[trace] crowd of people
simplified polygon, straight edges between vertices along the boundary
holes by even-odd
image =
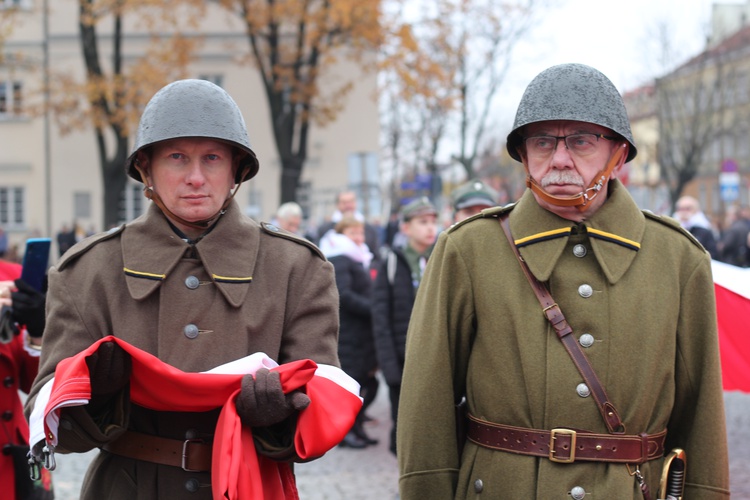
[[[717,224],[713,223],[703,211],[698,200],[691,196],[683,196],[676,201],[674,218],[679,221],[681,226],[690,232],[702,245],[709,253],[712,259],[739,267],[750,267],[750,207],[734,204],[728,205],[723,220]]]
[[[355,191],[338,191],[334,213],[314,234],[302,234],[303,210],[294,202],[282,204],[269,224],[244,216],[234,198],[241,184],[259,173],[260,163],[251,147],[244,118],[230,94],[206,80],[180,80],[163,87],[145,107],[125,169],[152,202],[144,215],[118,228],[86,238],[67,228],[58,239],[61,253],[43,291],[30,289],[21,279],[18,264],[0,268],[0,302],[4,306],[0,354],[10,418],[4,418],[0,479],[20,491],[16,448],[29,453],[37,493],[52,495],[49,470],[55,454],[100,450],[86,474],[80,498],[213,498],[297,498],[292,464],[316,459],[336,445],[361,450],[378,443],[366,431],[367,411],[379,390],[388,390],[391,407],[390,451],[399,459],[401,499],[450,498],[651,498],[685,453],[701,458],[702,466],[687,468],[678,497],[709,499],[728,497],[728,463],[717,339],[710,257],[743,267],[750,265],[750,212],[730,206],[721,232],[711,224],[694,197],[678,199],[674,219],[640,210],[618,179],[622,166],[638,154],[622,99],[607,77],[588,65],[566,64],[544,70],[527,86],[507,141],[508,154],[526,170],[528,188],[519,201],[499,208],[497,193],[483,181],[473,178],[450,193],[451,226],[441,228],[440,211],[427,196],[403,204],[384,228],[375,227],[358,211]],[[22,412],[18,388],[29,394]],[[63,251],[78,242],[78,252]]]

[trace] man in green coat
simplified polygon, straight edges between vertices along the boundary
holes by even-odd
[[[666,454],[676,447],[686,451],[685,499],[728,498],[728,460],[710,256],[676,221],[641,211],[616,177],[622,165],[637,155],[623,101],[613,84],[597,70],[575,63],[547,68],[530,83],[522,99],[507,144],[510,155],[525,165],[528,189],[514,206],[487,209],[441,234],[419,290],[409,328],[399,413],[398,448],[401,499],[656,499]],[[595,375],[583,376],[545,315],[498,220],[507,217],[514,244],[536,279],[545,284],[573,331],[567,335],[589,361]],[[468,440],[459,452],[455,404],[466,396],[469,419]]]

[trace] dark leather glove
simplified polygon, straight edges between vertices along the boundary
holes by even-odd
[[[42,336],[45,325],[45,308],[46,294],[37,290],[20,278],[14,281],[17,291],[11,293],[13,319],[21,325],[25,325],[30,336],[38,338]]]
[[[241,391],[236,400],[236,408],[243,425],[254,427],[265,427],[282,422],[292,415],[295,411],[304,410],[311,402],[307,395],[299,391],[294,391],[288,394],[283,394],[279,373],[270,371],[262,367],[255,373],[255,378],[250,374],[243,376]]]
[[[92,397],[89,405],[92,412],[101,411],[110,401],[112,397],[122,390],[128,383],[132,369],[132,363],[130,355],[114,342],[106,342],[101,344],[96,352],[86,358],[90,376]]]

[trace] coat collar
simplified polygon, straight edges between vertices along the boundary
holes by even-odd
[[[242,215],[236,202],[232,201],[226,211],[216,223],[215,228],[195,245],[196,258],[201,261],[212,281],[231,305],[237,308],[241,305],[249,289],[258,254],[260,231],[256,223]],[[159,287],[161,282],[165,280],[190,248],[190,244],[183,240],[173,231],[164,214],[152,203],[147,212],[126,227],[122,234],[122,247],[125,276],[129,292],[134,299],[143,300]]]
[[[592,218],[579,224],[559,217],[543,208],[537,203],[531,192],[527,190],[511,214],[510,221],[513,237],[523,257],[536,277],[541,281],[548,281],[559,258],[567,245],[570,235],[585,230],[595,256],[610,284],[616,283],[628,270],[641,246],[645,228],[645,218],[636,205],[625,188],[614,178],[609,184],[609,192],[607,200]]]

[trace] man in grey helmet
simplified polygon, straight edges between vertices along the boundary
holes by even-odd
[[[129,176],[144,183],[146,196],[153,201],[143,217],[77,244],[49,273],[46,335],[40,370],[26,407],[27,416],[44,401],[46,383],[62,376],[55,368],[110,335],[85,358],[92,393],[87,404],[61,409],[57,452],[80,452],[101,448],[85,477],[80,499],[212,498],[218,486],[211,483],[228,471],[217,471],[218,463],[226,463],[213,440],[222,407],[193,411],[147,406],[134,388],[138,365],[134,352],[156,356],[162,371],[171,373],[171,366],[189,374],[208,371],[254,353],[265,353],[267,368],[307,358],[341,375],[337,355],[338,299],[332,267],[312,243],[269,224],[259,224],[244,215],[232,197],[241,183],[255,176],[259,168],[240,110],[225,90],[205,80],[182,80],[167,85],[154,95],[144,110],[126,170]],[[304,390],[282,390],[279,372],[262,367],[252,376],[241,370],[236,381],[237,397],[229,402],[241,421],[242,435],[250,428],[262,473],[263,488],[294,490],[292,469],[285,463],[316,456],[300,456],[298,419],[312,402]],[[155,377],[147,386],[164,391],[163,400],[177,396],[187,405],[201,403],[189,387],[179,391]],[[248,485],[250,451],[243,448],[243,474],[233,480]],[[235,368],[222,368],[222,372],[236,374]],[[240,440],[238,430],[228,438]]]
[[[673,220],[639,210],[617,177],[621,165],[637,155],[623,101],[613,84],[599,71],[580,64],[564,64],[544,70],[529,84],[521,100],[506,146],[511,156],[525,165],[528,189],[515,205],[486,210],[457,224],[440,235],[419,290],[409,328],[398,421],[398,450],[401,499],[638,499],[661,498],[664,456],[676,447],[685,451],[684,486],[678,468],[668,469],[672,498],[717,499],[729,497],[727,448],[710,257],[696,241]],[[466,439],[456,438],[459,423],[466,423]],[[465,396],[466,418],[455,406]]]

